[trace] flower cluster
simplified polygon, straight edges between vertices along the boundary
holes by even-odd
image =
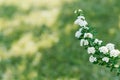
[[[91,63],[100,65],[108,67],[112,70],[110,71],[114,70],[117,71],[118,76],[120,73],[120,65],[118,63],[120,52],[118,49],[115,49],[115,45],[111,43],[106,44],[105,45],[103,41],[96,38],[94,38],[93,32],[91,28],[88,24],[84,16],[83,15],[82,10],[78,9],[80,10],[76,10],[75,13],[78,15],[77,18],[74,23],[80,26],[80,28],[77,32],[76,30],[75,37],[78,38],[80,41],[80,46],[84,46],[88,53],[90,55],[89,60]]]

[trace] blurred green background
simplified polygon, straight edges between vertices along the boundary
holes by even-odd
[[[75,9],[81,8],[83,10],[87,20],[90,25],[95,28],[96,32],[97,32],[96,37],[100,39],[101,39],[107,43],[110,42],[114,43],[119,50],[120,48],[120,0],[0,0],[0,80],[120,80],[120,77],[117,77],[115,73],[110,73],[109,69],[99,66],[91,64],[88,60],[89,57],[87,53],[83,48],[79,46],[79,41],[74,37],[74,33],[79,29],[79,27],[73,24],[76,17],[74,13],[73,13]]]

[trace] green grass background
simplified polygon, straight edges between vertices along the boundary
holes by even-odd
[[[101,39],[106,43],[110,42],[115,44],[116,48],[120,49],[120,1],[118,0],[39,0],[35,0],[34,3],[30,0],[21,0],[21,2],[16,0],[5,0],[0,2],[0,80],[120,80],[120,76],[115,76],[117,75],[113,72],[111,73],[107,68],[96,65],[91,64],[88,60],[89,56],[85,50],[81,47],[79,46],[79,42],[74,36],[75,32],[79,29],[79,26],[74,25],[74,21],[76,18],[75,14],[73,13],[75,9],[77,9],[81,8],[84,12],[86,18],[88,22],[91,26],[95,28],[96,32],[96,36],[94,37]]]

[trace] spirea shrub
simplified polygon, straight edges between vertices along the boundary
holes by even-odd
[[[86,51],[87,50],[89,57],[89,61],[94,64],[96,64],[110,68],[111,71],[115,71],[117,74],[118,76],[120,73],[120,66],[118,60],[119,62],[120,56],[119,57],[120,53],[120,51],[119,50],[115,48],[115,45],[111,43],[106,44],[105,45],[103,41],[98,39],[94,37],[94,33],[93,28],[89,25],[84,16],[82,10],[78,9],[80,10],[75,10],[75,12],[73,13],[77,14],[77,18],[74,23],[79,26],[79,28],[77,32],[76,30],[75,37],[79,39],[77,40],[80,40],[80,46],[85,47]]]

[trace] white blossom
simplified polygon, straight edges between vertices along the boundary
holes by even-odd
[[[78,31],[75,33],[75,37],[78,38],[83,34],[79,31]]]
[[[93,35],[90,33],[85,33],[84,36],[84,38],[93,38]]]
[[[108,50],[106,46],[103,46],[99,48],[99,51],[103,53],[104,54],[108,53]]]
[[[84,16],[78,16],[78,18],[76,19],[74,23],[83,27],[84,26],[86,26],[88,24],[87,21],[86,21]]]
[[[120,66],[117,64],[113,66],[116,68],[118,68]]]
[[[115,49],[115,45],[111,43],[109,43],[105,46],[109,49],[107,50],[111,50],[110,51]]]
[[[80,46],[84,46],[89,44],[88,40],[82,39],[80,41]]]
[[[97,59],[97,58],[92,55],[89,57],[89,61],[92,63],[98,60]]]
[[[85,17],[83,16],[79,16],[76,18],[83,20],[85,20]]]
[[[89,30],[89,27],[84,26],[83,28]]]
[[[109,62],[109,58],[107,57],[102,58],[102,61],[105,61],[107,64]]]
[[[80,9],[76,10],[73,12],[76,14],[78,12],[82,12],[82,10]]]
[[[96,50],[95,49],[94,47],[88,47],[87,51],[89,55],[90,53],[93,54],[94,54]]]
[[[82,32],[82,29],[84,28],[80,28],[79,31]]]
[[[115,61],[114,58],[117,60],[118,60],[120,53],[120,51],[116,49],[115,50],[115,45],[111,43],[105,44],[107,45],[102,46],[103,41],[96,38],[97,39],[94,39],[94,35],[89,30],[90,27],[89,27],[87,22],[84,16],[78,16],[74,23],[80,26],[81,26],[79,30],[77,32],[76,30],[75,37],[80,38],[80,46],[85,46],[86,49],[87,47],[87,51],[89,55],[90,53],[89,60],[91,63],[98,62],[95,64],[100,64],[101,62],[101,61],[105,63],[105,64],[114,65],[110,67],[113,67],[117,69],[119,69],[120,66],[119,63],[111,63],[112,60],[114,62]],[[81,10],[77,10],[74,12],[80,15]],[[100,63],[99,60],[96,59],[100,59],[99,58],[101,59]],[[99,55],[100,52],[102,55]],[[92,45],[93,42],[93,46],[90,45]],[[118,71],[117,73],[119,73]],[[92,43],[91,42],[92,40]],[[96,54],[97,53],[99,54]]]
[[[77,10],[80,12],[82,12],[82,10],[80,9]]]
[[[75,10],[74,12],[76,15],[77,11],[77,10]]]
[[[96,39],[95,38],[94,43],[101,45],[101,43],[104,41]]]
[[[120,51],[118,50],[114,50],[116,49],[110,51],[110,57],[117,57],[120,53]]]

